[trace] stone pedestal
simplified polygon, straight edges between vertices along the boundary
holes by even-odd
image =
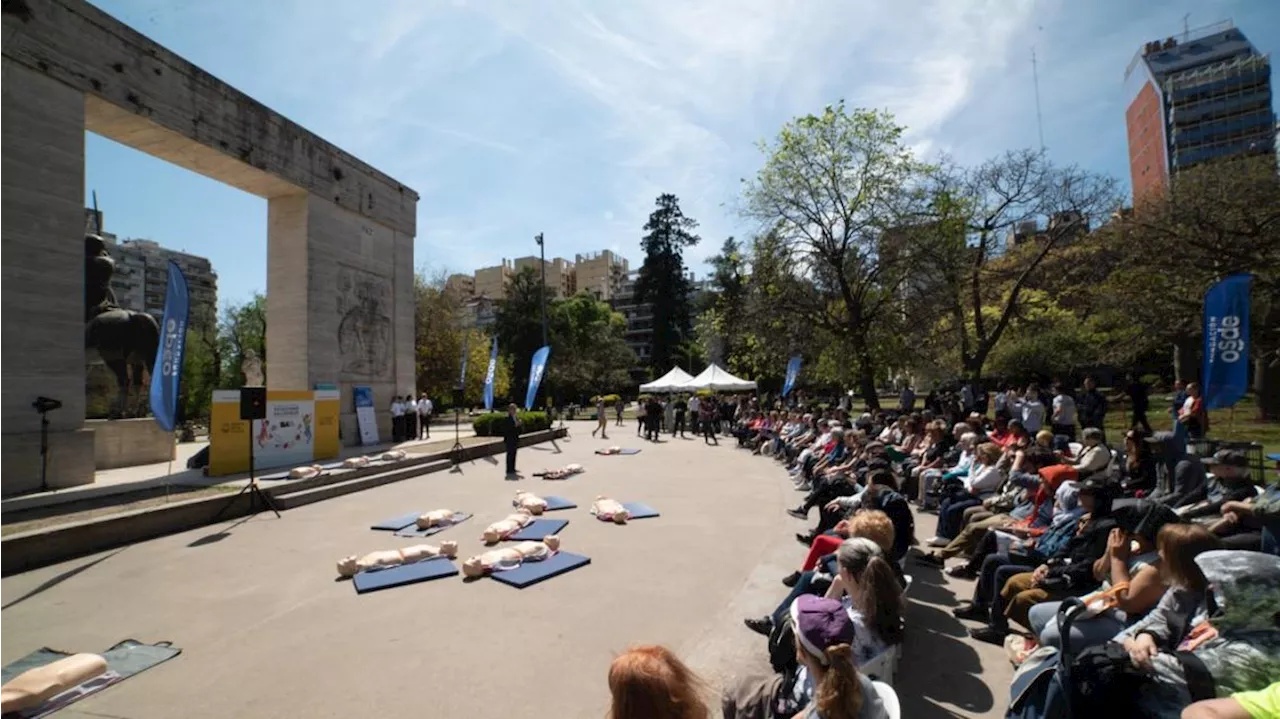
[[[176,457],[176,444],[173,433],[165,431],[157,425],[153,418],[113,420],[86,420],[86,427],[94,432],[94,458],[96,470],[100,470],[168,462]]]
[[[0,331],[4,347],[0,359],[0,413],[2,494],[8,496],[37,489],[40,484],[40,417],[31,404],[40,395],[58,400],[64,406],[48,413],[51,454],[48,469],[51,486],[64,487],[88,483],[93,480],[93,438],[82,429],[85,414],[83,273],[84,183],[84,96],[80,91],[19,65],[4,56],[0,84],[2,115],[0,214],[0,300],[7,310]]]

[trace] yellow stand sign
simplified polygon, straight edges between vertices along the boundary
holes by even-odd
[[[240,390],[218,390],[213,393],[211,412],[209,475],[218,476],[249,471],[249,441],[245,434],[253,432],[255,469],[263,469],[299,466],[339,456],[338,422],[340,394],[338,390],[295,391],[289,390],[267,390],[266,419],[250,421],[240,419]]]

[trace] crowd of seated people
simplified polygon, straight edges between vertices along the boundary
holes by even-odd
[[[803,499],[787,513],[817,523],[795,537],[805,548],[793,572],[781,579],[788,593],[769,615],[745,619],[746,627],[765,636],[774,676],[745,678],[724,692],[724,716],[789,717],[814,704],[836,658],[856,670],[902,642],[909,548],[915,543],[915,512],[938,512],[936,535],[910,555],[914,561],[975,582],[971,598],[953,610],[958,619],[972,621],[971,638],[1004,646],[1013,663],[1058,661],[1081,652],[1122,657],[1129,673],[1141,673],[1161,691],[1130,693],[1123,701],[1150,716],[1205,716],[1182,671],[1153,671],[1200,626],[1211,626],[1224,607],[1214,604],[1201,565],[1226,552],[1230,561],[1260,557],[1260,574],[1276,582],[1261,629],[1248,636],[1221,631],[1194,649],[1200,654],[1228,644],[1234,652],[1263,652],[1280,668],[1280,479],[1265,487],[1243,453],[1228,449],[1203,458],[1187,447],[1188,432],[1152,432],[1138,424],[1110,447],[1100,426],[1106,402],[1090,380],[1076,393],[1057,383],[1048,397],[1035,385],[997,397],[1001,410],[993,419],[978,412],[869,413],[853,418],[844,410],[779,409],[741,414],[730,430],[744,449],[779,461]],[[819,599],[839,601],[849,619],[848,649],[829,656],[822,641],[809,645],[796,636],[796,617]],[[815,716],[878,716],[880,703],[863,701],[855,713],[820,705]],[[867,687],[858,674],[839,681],[850,696],[867,697]],[[1255,678],[1251,685],[1221,681],[1220,691],[1268,689]],[[1253,706],[1271,696],[1242,694],[1238,704]],[[1071,624],[1064,643],[1061,616]]]

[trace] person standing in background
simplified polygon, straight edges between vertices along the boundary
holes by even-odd
[[[615,403],[616,426],[623,426],[623,416],[626,403],[622,397],[619,397],[619,400]]]
[[[1044,424],[1045,414],[1045,405],[1040,401],[1039,384],[1031,383],[1021,399],[1016,399],[1011,403],[1015,418],[1020,419],[1028,434],[1033,436],[1040,431]]]
[[[1083,389],[1077,402],[1080,424],[1082,428],[1094,427],[1103,432],[1103,440],[1105,444],[1105,416],[1107,408],[1106,398],[1098,391],[1096,382],[1092,376],[1084,378]]]
[[[417,440],[418,436],[418,404],[411,393],[404,397],[405,429],[405,441]]]
[[[1148,388],[1135,372],[1131,374],[1129,383],[1126,389],[1131,404],[1132,418],[1130,428],[1141,426],[1148,437],[1153,433],[1147,418],[1147,413],[1149,406],[1149,399]],[[1180,381],[1175,383],[1175,389],[1180,390]]]
[[[430,422],[434,412],[434,407],[432,402],[424,392],[418,402],[418,406],[420,429],[420,439],[425,438],[430,439]]]
[[[1059,382],[1054,384],[1053,388],[1055,395],[1052,400],[1052,430],[1055,435],[1064,435],[1071,440],[1075,440],[1076,432],[1075,426],[1077,411],[1075,401],[1066,391],[1063,385]]]
[[[1173,427],[1175,432],[1179,431],[1181,427],[1181,423],[1179,417],[1186,402],[1188,395],[1186,385],[1182,379],[1176,379],[1173,387],[1174,391],[1171,402],[1170,413],[1173,419],[1174,423]]]
[[[521,428],[521,422],[518,416],[518,406],[512,402],[507,409],[507,415],[502,422],[502,432],[506,453],[506,479],[519,479],[516,467],[518,445]]]
[[[645,426],[647,414],[647,406],[648,400],[645,396],[638,397],[636,414],[637,424],[637,436],[641,436]]]
[[[679,437],[684,438],[686,419],[686,413],[688,409],[688,403],[684,400],[683,396],[677,396],[673,403],[674,411],[674,419],[672,427],[672,436],[679,432]]]
[[[1177,421],[1186,429],[1186,433],[1192,440],[1201,439],[1205,436],[1208,426],[1207,416],[1201,397],[1200,386],[1196,381],[1186,385],[1186,397],[1177,415]]]
[[[706,397],[699,400],[699,422],[703,432],[705,444],[718,444],[715,434],[715,419],[717,408],[714,401],[714,397]]]
[[[691,395],[688,401],[689,421],[691,431],[695,436],[699,434],[700,411],[702,400],[696,393]]]
[[[900,411],[903,413],[909,413],[913,412],[916,399],[914,390],[909,383],[905,383],[900,396]]]
[[[599,431],[603,440],[608,440],[607,433],[608,419],[606,407],[603,396],[598,396],[596,400],[596,409],[598,426],[592,432],[593,438]]]
[[[392,434],[393,442],[398,443],[404,441],[404,406],[399,396],[395,396],[391,404],[390,409],[392,420]]]
[[[963,416],[967,416],[974,411],[975,405],[975,398],[972,385],[968,382],[964,382],[961,386],[960,391],[960,399]]]

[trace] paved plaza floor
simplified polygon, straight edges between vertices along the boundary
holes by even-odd
[[[65,717],[332,717],[423,715],[450,717],[602,717],[608,710],[607,668],[612,656],[634,643],[662,643],[678,651],[707,681],[713,698],[731,677],[767,670],[764,639],[744,629],[741,619],[769,611],[787,592],[779,581],[804,555],[792,536],[804,526],[783,512],[799,498],[776,463],[733,448],[732,439],[707,448],[701,440],[670,439],[654,446],[634,436],[634,424],[616,429],[609,442],[590,438],[591,423],[574,422],[571,438],[520,450],[521,481],[504,481],[501,465],[482,460],[463,465],[463,473],[435,473],[284,512],[185,532],[3,579],[2,658],[5,664],[43,646],[72,651],[96,651],[127,638],[172,642],[183,649],[181,656],[62,711]],[[335,581],[334,565],[339,558],[414,542],[367,529],[372,522],[406,512],[442,508],[473,512],[475,517],[426,541],[457,540],[462,558],[483,550],[478,537],[486,524],[507,514],[516,489],[568,497],[580,508],[552,514],[571,522],[561,534],[564,550],[590,555],[591,565],[521,591],[487,580],[467,583],[456,577],[358,596],[347,581]],[[999,649],[974,647],[948,609],[971,586],[915,564],[908,643],[897,683],[906,716],[999,716],[1003,712],[1010,670]],[[652,504],[663,516],[616,527],[589,516],[590,502],[598,495]],[[588,471],[567,481],[540,481],[532,471],[578,462]],[[595,456],[593,450],[611,445],[643,448],[637,456]],[[928,538],[932,516],[920,517],[920,538]]]

